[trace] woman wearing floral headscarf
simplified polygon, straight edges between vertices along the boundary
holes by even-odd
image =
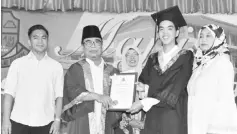
[[[225,34],[223,29],[216,25],[209,25],[203,26],[199,32],[197,45],[198,49],[196,55],[196,60],[194,64],[193,73],[189,81],[188,86],[189,99],[188,100],[188,133],[191,134],[231,134],[237,134],[237,110],[234,98],[233,86],[234,82],[234,71],[233,66],[230,59],[229,51],[227,47]]]

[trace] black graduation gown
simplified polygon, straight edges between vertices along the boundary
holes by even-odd
[[[151,55],[148,60],[145,67],[144,67],[140,76],[139,81],[145,84],[149,85],[148,97],[156,98],[161,101],[152,107],[146,114],[146,118],[144,130],[143,134],[187,134],[187,104],[188,96],[186,88],[189,79],[192,73],[193,55],[192,51],[185,50],[181,50],[180,54],[168,68],[163,73],[160,71],[158,59],[158,52]]]

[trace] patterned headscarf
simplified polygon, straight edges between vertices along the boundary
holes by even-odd
[[[221,54],[225,53],[229,54],[228,46],[226,42],[226,36],[223,28],[217,25],[212,24],[208,24],[208,25],[203,26],[200,30],[198,34],[198,40],[197,45],[196,45],[198,49],[195,56],[197,65],[195,68],[198,66],[206,64],[206,63],[212,59],[217,55],[221,55]],[[200,35],[202,30],[205,29],[205,28],[209,30],[215,39],[213,44],[211,48],[204,53],[200,48]]]

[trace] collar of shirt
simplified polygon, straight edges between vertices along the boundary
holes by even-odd
[[[98,66],[96,65],[95,64],[93,61],[88,58],[86,58],[86,60],[89,64],[91,67],[103,68],[104,67],[104,63],[105,63],[103,59],[104,58],[101,58],[101,62]]]
[[[162,55],[165,57],[170,57],[178,48],[179,47],[175,45],[171,50],[165,53],[166,52],[162,51]]]
[[[27,56],[29,59],[33,59],[38,60],[32,51],[31,50]],[[47,59],[48,57],[47,51],[42,59],[43,61],[43,59]]]
[[[173,57],[174,51],[175,53],[178,48],[179,47],[175,45],[169,52],[165,53],[164,52],[163,50],[162,52],[164,64],[163,66],[165,66]]]

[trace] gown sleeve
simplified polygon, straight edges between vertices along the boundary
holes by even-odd
[[[64,82],[64,90],[63,105],[65,105],[69,103],[82,93],[87,92],[88,92],[85,87],[84,73],[82,68],[80,64],[76,63],[70,67],[65,75]],[[75,119],[76,118],[84,115],[92,111],[93,111],[93,101],[85,101],[87,102],[83,102],[77,105],[75,105],[71,108],[67,110],[62,114],[62,118],[66,121],[70,121]]]
[[[146,84],[149,85],[150,81],[150,71],[151,69],[154,56],[158,55],[156,54],[152,54],[154,55],[151,55],[148,59],[146,64],[144,68],[143,68],[138,80],[138,81],[144,83],[142,84]]]
[[[168,107],[175,108],[175,106],[178,100],[181,93],[184,92],[185,92],[186,87],[190,77],[191,77],[192,72],[193,58],[193,54],[191,51],[187,51],[186,53],[180,55],[179,59],[175,62],[179,62],[177,61],[180,60],[181,64],[179,67],[179,70],[175,73],[169,73],[167,76],[167,82],[165,83],[169,83],[161,90],[156,90],[158,91],[151,96],[161,101],[155,106]]]
[[[78,64],[76,64],[78,63],[74,64],[70,67],[65,75],[64,86],[64,91],[67,92],[67,96],[64,96],[68,98],[68,101],[71,101],[83,92],[88,92],[85,88],[85,84],[83,83],[84,81],[84,75],[82,67]]]

